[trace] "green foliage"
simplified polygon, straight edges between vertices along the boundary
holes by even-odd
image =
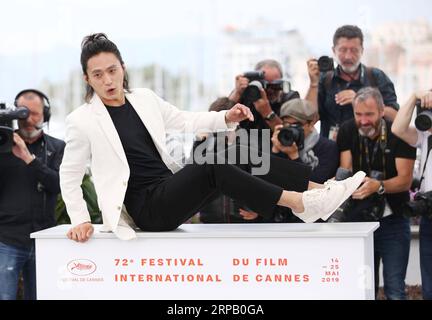
[[[84,175],[83,182],[81,186],[83,193],[84,200],[86,201],[89,212],[91,217],[92,223],[97,224],[102,223],[101,213],[97,201],[97,197],[95,189],[89,175]],[[65,204],[60,194],[58,197],[55,213],[57,224],[70,224],[70,220],[66,209]]]

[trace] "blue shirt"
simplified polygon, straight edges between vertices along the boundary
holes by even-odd
[[[340,92],[346,90],[352,90],[356,92],[365,87],[373,85],[367,75],[366,66],[361,64],[360,76],[358,80],[354,80],[349,82],[341,78],[340,66],[336,68],[331,79],[331,85],[326,89],[326,81],[327,73],[322,73],[320,79],[318,93],[318,103],[321,125],[320,134],[324,137],[329,137],[330,128],[333,126],[339,126],[344,122],[354,118],[353,107],[352,105],[341,106],[336,103],[335,96]],[[372,68],[372,76],[375,83],[382,95],[385,106],[392,107],[397,111],[399,107],[396,95],[394,85],[385,73],[381,70],[376,68]]]

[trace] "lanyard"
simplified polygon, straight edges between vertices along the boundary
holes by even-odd
[[[381,156],[382,160],[383,170],[384,177],[386,177],[386,162],[385,151],[387,144],[387,130],[385,121],[382,120],[381,127],[381,134],[379,138],[375,143],[372,154],[370,157],[369,148],[369,139],[365,137],[359,136],[359,146],[360,152],[359,156],[360,162],[360,171],[362,168],[362,162],[363,156],[362,158],[363,152],[365,155],[366,163],[368,171],[368,175],[370,175],[372,168],[372,166],[378,153],[378,149],[381,149]]]
[[[372,155],[370,155],[369,149],[370,151],[369,144],[369,139],[365,138],[363,140],[364,144],[366,163],[369,169],[371,169],[377,155],[379,146],[379,143],[376,142],[374,145]]]
[[[424,165],[420,181],[419,185],[421,188],[422,181],[424,180],[424,176],[428,159],[430,154],[430,152],[432,148],[432,135],[428,137],[428,151]]]

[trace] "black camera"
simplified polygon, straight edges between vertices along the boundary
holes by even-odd
[[[284,146],[292,146],[295,142],[299,150],[300,150],[304,149],[304,143],[305,137],[304,130],[302,124],[298,123],[294,123],[283,127],[280,131],[278,135],[278,139],[280,143]]]
[[[421,100],[418,99],[416,102],[416,106],[417,116],[415,120],[415,124],[416,128],[420,131],[427,131],[432,128],[432,111],[431,109],[423,108],[421,106]]]
[[[0,153],[7,153],[11,152],[13,145],[13,136],[14,130],[12,121],[18,119],[27,119],[29,115],[29,110],[25,107],[19,107],[15,109],[7,109],[5,103],[0,103]]]
[[[249,80],[249,85],[244,91],[239,102],[251,108],[255,102],[261,98],[261,94],[260,90],[263,89],[265,90],[267,87],[267,82],[268,81],[264,80],[265,72],[263,71],[253,71],[249,72],[246,72],[242,75]]]
[[[249,80],[249,85],[244,91],[239,102],[251,108],[255,102],[261,98],[261,89],[265,90],[267,89],[277,91],[282,91],[285,93],[291,92],[291,85],[289,81],[282,79],[275,80],[271,82],[265,80],[265,71],[249,71],[251,72],[246,72],[242,75]]]
[[[346,222],[369,222],[378,221],[383,217],[385,208],[385,200],[384,195],[380,195],[375,193],[364,199],[360,200],[353,199],[351,198],[344,202],[327,221],[331,223]],[[336,174],[336,180],[343,180],[352,176],[351,171],[339,168]],[[369,177],[380,181],[384,179],[384,174],[380,171],[372,170]]]
[[[263,71],[251,71],[249,72],[245,72],[243,75],[243,77],[247,78],[250,82],[256,81],[260,81],[264,80],[265,72]]]
[[[423,216],[430,218],[432,218],[432,191],[427,192],[419,192],[414,196],[414,200],[403,205],[403,209],[404,215],[408,217]]]
[[[327,56],[323,56],[318,59],[318,64],[319,70],[322,74],[323,73],[334,70],[334,62],[333,58]]]

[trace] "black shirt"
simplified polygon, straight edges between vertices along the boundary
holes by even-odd
[[[344,123],[340,128],[337,139],[337,142],[340,152],[350,150],[352,155],[353,163],[353,173],[361,170],[370,175],[371,170],[381,171],[385,173],[384,180],[387,180],[397,176],[396,163],[395,159],[400,158],[416,160],[416,149],[410,146],[394,135],[391,131],[391,122],[386,121],[387,141],[385,149],[385,158],[384,158],[378,139],[375,141],[362,137],[360,141],[360,136],[354,119]],[[401,213],[401,205],[405,202],[409,201],[409,191],[393,194],[385,194],[387,200],[391,208],[394,213]],[[365,159],[368,152],[369,160]],[[366,152],[366,147],[369,150]],[[361,148],[363,151],[359,152]]]
[[[310,176],[309,180],[313,182],[322,184],[328,180],[334,177],[339,166],[339,152],[337,144],[333,141],[323,137],[320,138],[316,145],[312,149],[315,155],[319,161],[318,166],[313,169]],[[285,153],[281,152],[276,154],[278,156],[283,158],[288,159],[288,157]],[[300,163],[304,163],[300,158],[292,160]]]
[[[317,183],[323,183],[332,178],[335,177],[336,171],[339,166],[339,153],[337,145],[334,141],[327,139],[321,136],[320,139],[313,149],[315,156],[319,158],[319,163],[317,167],[313,170],[311,175],[310,180]]]
[[[329,137],[330,127],[340,125],[346,121],[354,118],[353,108],[352,105],[341,106],[336,103],[335,96],[340,92],[346,90],[352,90],[357,92],[362,88],[373,85],[370,81],[374,81],[381,94],[382,94],[385,106],[393,107],[397,111],[399,108],[394,86],[392,82],[384,72],[376,68],[371,69],[373,79],[368,79],[366,67],[361,63],[360,78],[349,82],[341,78],[340,67],[336,68],[332,76],[329,88],[326,87],[326,73],[322,73],[320,79],[318,93],[318,101],[321,124],[320,134],[325,137]]]
[[[127,100],[123,106],[115,107],[106,106],[119,136],[130,168],[130,175],[124,203],[130,215],[135,216],[141,210],[144,199],[143,195],[146,188],[159,182],[172,175],[172,173],[163,162],[150,134],[131,104]]]
[[[22,160],[16,157],[12,153],[0,154],[0,242],[10,245],[27,248],[31,246],[30,233],[52,227],[56,224],[54,212],[57,201],[57,197],[60,192],[59,177],[59,169],[63,155],[65,142],[44,134],[37,141],[27,146],[29,151],[37,157],[28,165]]]

